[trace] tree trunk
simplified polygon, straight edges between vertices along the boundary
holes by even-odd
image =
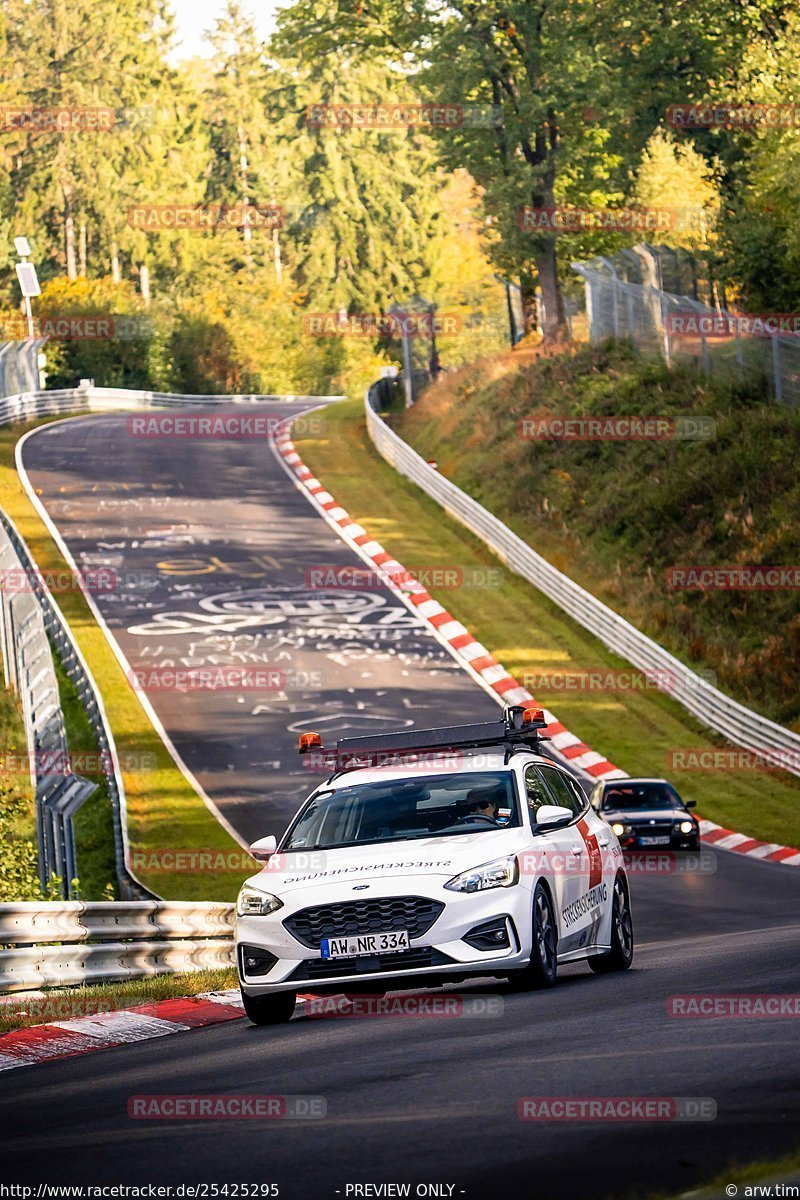
[[[66,268],[67,277],[71,280],[77,279],[77,269],[75,247],[75,236],[72,189],[69,184],[63,183],[62,188],[64,203],[64,237]]]
[[[112,243],[111,250],[111,265],[112,279],[114,283],[121,283],[121,274],[117,243]]]
[[[530,277],[522,277],[520,281],[520,294],[524,325],[522,333],[527,334],[540,331],[539,320],[539,308],[535,285]]]
[[[282,280],[282,268],[281,251],[278,228],[276,224],[272,230],[273,257],[276,280],[279,284]],[[276,208],[273,202],[273,212]]]
[[[249,220],[248,207],[249,203],[247,143],[244,127],[240,124],[237,128],[239,154],[241,202],[243,211],[244,226],[243,231],[245,254],[245,260],[248,268],[252,268],[251,237],[251,230]]]
[[[85,220],[81,220],[79,224],[79,273],[81,277],[86,278],[87,274],[87,226]]]
[[[282,268],[281,253],[278,228],[274,228],[272,233],[273,247],[273,255],[276,280],[279,284],[282,280]]]
[[[534,239],[533,257],[537,272],[540,294],[540,308],[539,319],[544,342],[551,343],[562,341],[569,336],[558,270],[556,251],[556,233],[543,232]],[[536,140],[537,178],[532,190],[532,204],[535,209],[553,209],[555,205],[554,189],[556,174],[556,154],[558,146],[558,136],[554,118],[552,114],[547,123],[537,130]]]
[[[144,304],[149,305],[151,297],[149,270],[146,264],[142,263],[139,268],[140,286],[140,290]]]
[[[557,265],[555,239],[555,235],[547,235],[534,250],[534,260],[536,265],[541,293],[541,302],[540,323],[544,341],[549,344],[567,339],[568,331]]]

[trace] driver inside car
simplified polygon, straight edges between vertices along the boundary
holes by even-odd
[[[496,822],[498,814],[498,799],[496,789],[474,789],[467,795],[468,817],[482,817]],[[504,800],[504,794],[500,794],[499,800]]]

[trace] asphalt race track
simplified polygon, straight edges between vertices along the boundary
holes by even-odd
[[[182,758],[229,821],[247,840],[283,829],[315,782],[296,753],[298,733],[313,727],[333,741],[347,732],[443,724],[448,706],[465,722],[499,716],[498,704],[469,678],[418,617],[368,573],[368,568],[320,518],[280,465],[264,439],[224,440],[132,437],[123,414],[68,421],[39,430],[24,446],[24,467],[88,581],[98,606],[155,709]],[[211,669],[234,670],[233,683],[251,674],[254,686],[174,689],[170,672]],[[320,587],[334,572],[352,568],[365,572],[367,587]],[[269,410],[280,419],[302,409],[283,404]]]
[[[278,1184],[282,1197],[345,1197],[353,1184],[440,1185],[439,1196],[538,1198],[619,1197],[688,1190],[735,1161],[776,1158],[800,1142],[800,1036],[797,1019],[676,1019],[667,1013],[668,996],[698,994],[800,992],[800,870],[707,850],[689,869],[631,875],[638,947],[634,970],[622,976],[595,977],[583,964],[562,969],[559,986],[548,993],[513,994],[500,984],[469,984],[469,993],[501,995],[501,1015],[442,1017],[296,1018],[287,1026],[260,1030],[244,1021],[5,1073],[0,1084],[0,1182],[79,1184]],[[229,638],[258,634],[257,651],[271,657],[286,646],[292,669],[322,672],[321,688],[263,696],[153,692],[151,698],[183,757],[243,834],[268,831],[295,806],[304,782],[290,756],[296,726],[317,710],[333,716],[333,728],[356,727],[363,714],[435,725],[446,702],[468,720],[498,709],[423,630],[405,620],[400,602],[377,591],[384,622],[309,614],[304,572],[311,563],[349,564],[352,557],[277,466],[263,443],[139,442],[125,434],[124,418],[100,417],[52,426],[27,442],[24,463],[78,560],[88,566],[100,552],[121,572],[158,571],[158,585],[146,595],[96,597],[133,666],[231,650]],[[328,1115],[322,1120],[137,1120],[127,1116],[130,1096],[179,1094],[316,1096],[324,1099]],[[715,1120],[625,1123],[519,1120],[521,1097],[624,1097],[700,1097],[716,1103]],[[301,608],[301,615],[274,621],[276,593]],[[260,779],[269,772],[271,796],[262,796]],[[401,633],[386,642],[374,629]],[[200,575],[214,558],[224,565]]]
[[[0,1086],[0,1154],[3,1183],[276,1183],[283,1197],[336,1198],[353,1182],[454,1184],[454,1197],[595,1198],[687,1189],[733,1160],[776,1157],[796,1146],[800,1113],[800,1061],[797,1020],[677,1020],[666,1016],[666,997],[678,993],[797,992],[798,880],[792,869],[750,862],[719,852],[717,874],[634,880],[639,947],[634,970],[622,976],[595,977],[582,965],[563,969],[557,989],[544,994],[501,994],[505,1004],[501,1017],[298,1018],[278,1029],[260,1029],[242,1021],[7,1073]],[[545,1123],[518,1120],[517,1103],[522,1096],[684,1096],[714,1098],[719,1114],[712,1122],[635,1124]],[[328,1108],[324,1121],[150,1121],[127,1117],[130,1096],[179,1094],[322,1096]]]

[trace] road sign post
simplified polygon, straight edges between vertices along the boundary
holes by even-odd
[[[35,334],[30,299],[40,295],[41,291],[34,264],[28,261],[31,251],[27,238],[18,236],[14,241],[15,248],[22,261],[16,264],[15,268],[23,299],[27,321],[28,338],[34,339]]]

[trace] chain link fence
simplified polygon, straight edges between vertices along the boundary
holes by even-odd
[[[733,313],[726,307],[724,290],[717,284],[706,267],[701,267],[695,258],[661,247],[640,244],[613,257],[572,263],[573,269],[584,279],[590,340],[595,345],[609,338],[629,340],[640,351],[660,353],[668,364],[692,360],[705,374],[739,380],[762,381],[777,402],[794,407],[800,406],[800,322],[787,317]],[[691,289],[678,294],[663,286],[666,282]]]
[[[400,401],[409,406],[415,402],[424,388],[444,371],[457,368],[481,358],[514,347],[525,334],[525,319],[520,289],[516,283],[496,276],[496,286],[485,290],[473,303],[435,304],[418,296],[394,304],[389,311],[391,333],[388,349],[402,363],[399,374],[386,374],[379,402],[385,408]]]

